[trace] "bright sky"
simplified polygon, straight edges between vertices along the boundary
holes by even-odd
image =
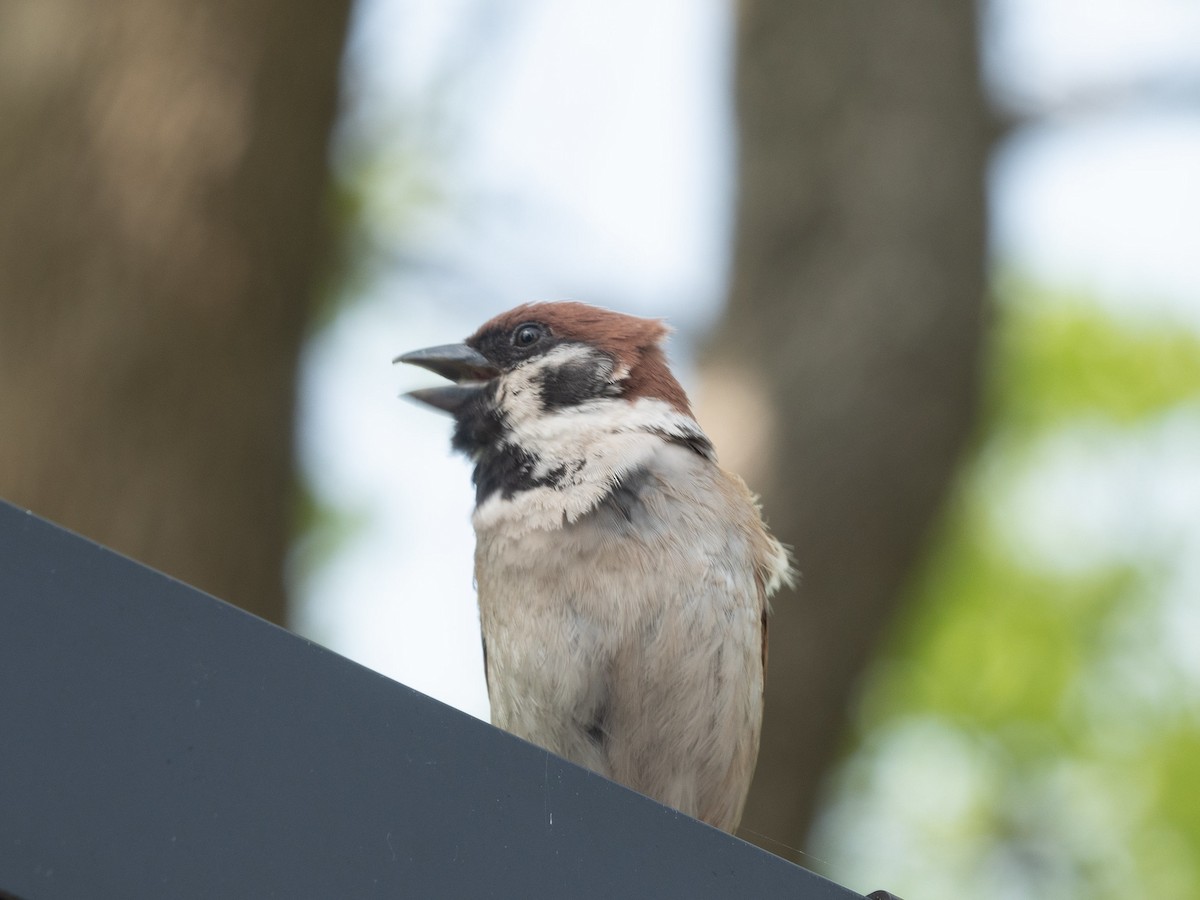
[[[348,123],[379,134],[423,127],[434,137],[413,152],[425,155],[446,203],[405,239],[447,276],[401,274],[381,281],[311,346],[306,362],[301,425],[302,461],[320,495],[360,518],[363,527],[301,589],[301,631],[353,659],[476,715],[487,718],[473,589],[470,470],[448,450],[449,421],[395,398],[398,392],[431,382],[419,372],[393,370],[389,362],[398,352],[462,338],[493,313],[525,300],[574,297],[673,319],[688,331],[712,320],[727,267],[732,154],[729,67],[731,17],[720,0],[489,2],[485,0],[361,0],[348,72],[360,95],[359,114]],[[1161,310],[1200,326],[1200,115],[1162,105],[1117,118],[1082,112],[1053,127],[1031,130],[998,151],[991,179],[994,256],[1045,281],[1083,287],[1130,312]],[[988,22],[987,71],[997,93],[1020,105],[1063,104],[1095,85],[1121,88],[1165,70],[1195,76],[1200,68],[1200,6],[1178,0],[994,0]],[[388,212],[381,205],[375,224],[387,242]]]

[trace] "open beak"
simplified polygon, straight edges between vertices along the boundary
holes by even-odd
[[[465,344],[451,344],[411,351],[395,358],[393,362],[412,364],[429,370],[450,380],[453,384],[411,391],[404,395],[417,401],[453,415],[483,390],[487,381],[498,376],[499,372],[488,360],[475,350]]]

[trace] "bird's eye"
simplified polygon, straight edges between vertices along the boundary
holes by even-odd
[[[544,330],[542,326],[534,323],[529,323],[518,326],[513,332],[512,339],[514,346],[521,348],[527,348],[532,346],[540,340],[543,334]]]

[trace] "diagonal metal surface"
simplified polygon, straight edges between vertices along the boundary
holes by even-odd
[[[861,896],[648,800],[309,642],[0,501],[0,895],[29,900],[134,900],[144,898],[654,897],[852,900]]]

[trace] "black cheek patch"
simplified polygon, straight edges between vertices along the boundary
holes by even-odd
[[[547,368],[541,372],[538,381],[542,406],[547,411],[574,406],[597,398],[615,396],[619,391],[610,381],[611,364],[594,355],[583,359],[567,361],[560,365]]]

